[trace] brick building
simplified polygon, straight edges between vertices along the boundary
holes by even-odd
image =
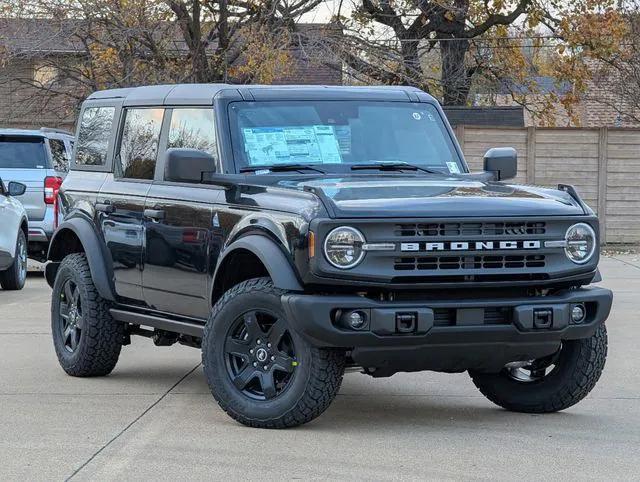
[[[87,49],[74,34],[78,21],[54,21],[43,19],[14,19],[0,18],[0,57],[3,52],[12,52],[8,62],[0,62],[0,127],[29,128],[44,126],[72,129],[75,121],[75,106],[79,100],[68,97],[78,88],[72,82],[59,80],[55,63],[72,60],[81,62]],[[277,84],[317,84],[338,85],[342,83],[342,65],[326,61],[314,48],[313,37],[340,34],[334,29],[328,28],[326,24],[298,24],[294,27],[300,38],[309,39],[306,45],[300,40],[300,46],[288,50],[291,63],[285,71],[273,81]],[[172,43],[174,50],[184,56],[186,48],[177,29]],[[35,81],[41,88],[32,87]]]

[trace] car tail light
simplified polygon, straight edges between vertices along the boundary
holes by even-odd
[[[44,181],[44,202],[47,204],[54,204],[57,195],[63,180],[61,177],[51,176],[47,176]]]

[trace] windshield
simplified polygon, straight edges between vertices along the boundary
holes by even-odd
[[[44,142],[43,138],[37,137],[13,136],[2,136],[0,139],[0,168],[33,169],[46,169],[46,158]]]
[[[433,105],[425,103],[362,101],[292,101],[288,102],[239,102],[231,104],[229,110],[236,168],[240,169],[253,166],[273,166],[290,164],[321,165],[323,170],[330,172],[344,170],[341,165],[348,166],[377,163],[406,163],[445,173],[460,173],[466,170],[457,153],[452,140],[437,110]]]

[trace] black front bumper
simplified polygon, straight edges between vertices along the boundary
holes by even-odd
[[[288,294],[282,297],[283,306],[298,332],[314,346],[347,348],[355,363],[366,368],[375,368],[380,376],[400,371],[434,370],[439,371],[461,371],[469,369],[489,371],[498,371],[508,362],[539,358],[554,353],[563,341],[590,337],[609,315],[613,296],[610,290],[596,287],[562,291],[552,296],[496,299],[479,299],[397,302],[378,301],[354,295],[330,295]],[[349,328],[340,315],[355,310],[361,311],[366,319],[366,325],[360,330]],[[410,333],[399,333],[399,318],[407,315],[414,318],[415,326]],[[571,310],[576,304],[586,307],[586,318],[578,324],[571,321]],[[485,312],[495,312],[497,308],[505,317],[496,323],[485,316]],[[437,316],[441,313],[450,313],[449,319],[443,320]]]

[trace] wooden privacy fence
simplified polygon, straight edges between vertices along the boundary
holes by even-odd
[[[491,147],[515,147],[518,152],[518,183],[554,186],[561,183],[574,185],[587,204],[599,214],[602,240],[607,243],[640,243],[640,129],[599,128],[502,128],[473,127],[460,125],[455,128],[458,139],[472,170],[482,169],[483,154]]]

